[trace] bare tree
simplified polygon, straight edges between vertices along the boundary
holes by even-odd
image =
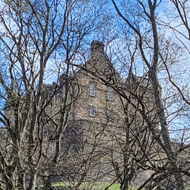
[[[164,163],[161,168],[167,170],[167,173],[163,172],[154,164],[152,165],[155,172],[149,180],[154,182],[151,188],[156,187],[156,183],[161,183],[166,176],[173,176],[174,178],[173,183],[175,183],[176,189],[185,189],[185,180],[184,176],[188,177],[188,167],[184,167],[184,165],[179,162],[182,153],[178,148],[183,144],[177,143],[172,141],[169,135],[169,125],[171,128],[170,118],[167,114],[172,112],[171,108],[167,109],[164,104],[165,101],[162,96],[160,87],[161,81],[159,74],[160,68],[165,70],[168,77],[168,80],[175,91],[176,92],[173,96],[182,98],[183,105],[188,105],[188,99],[184,92],[180,88],[179,84],[175,83],[170,74],[172,61],[176,60],[176,54],[172,57],[171,50],[177,49],[180,50],[176,44],[164,39],[159,29],[159,21],[157,15],[157,8],[163,2],[159,1],[151,1],[141,2],[143,1],[131,2],[131,6],[136,7],[134,12],[129,10],[124,1],[121,8],[114,0],[112,0],[114,7],[122,21],[126,24],[137,37],[138,45],[138,51],[140,53],[144,66],[144,76],[148,81],[152,89],[152,97],[155,102],[155,115],[159,120],[161,130],[157,132],[154,123],[147,117],[147,113],[142,110],[145,105],[140,96],[135,96],[134,92],[130,92],[142,107],[140,109],[134,105],[132,105],[140,114],[147,125],[151,133],[151,138],[154,138],[160,147],[162,151],[155,154],[159,155],[163,151],[167,159],[165,161],[160,156],[160,161]],[[185,8],[186,2],[173,1],[184,25],[187,26],[187,19],[188,19]],[[183,114],[185,110],[179,106],[174,114]],[[179,32],[178,28],[173,27],[172,29]],[[120,94],[124,97],[126,94]],[[143,185],[138,188],[142,189]],[[147,27],[143,27],[145,23]],[[138,147],[142,147],[140,143]],[[185,163],[189,163],[187,159]],[[180,34],[185,35],[185,32]],[[129,14],[132,12],[135,14]],[[132,69],[134,72],[134,66]],[[132,104],[131,100],[129,104]]]
[[[77,99],[79,92],[74,95],[72,90],[74,81],[72,74],[76,68],[72,66],[73,61],[78,59],[77,64],[79,64],[79,58],[83,59],[84,54],[81,50],[82,45],[84,45],[92,31],[96,31],[98,26],[105,24],[101,20],[97,23],[95,18],[100,18],[100,14],[101,6],[95,7],[87,1],[80,1],[76,0],[70,1],[37,1],[21,0],[19,1],[5,1],[1,8],[0,16],[2,32],[0,36],[1,52],[1,69],[0,73],[1,97],[1,115],[0,120],[5,130],[1,137],[2,143],[0,152],[1,156],[0,177],[2,189],[33,189],[43,185],[46,189],[51,188],[51,182],[54,177],[62,176],[69,171],[65,168],[73,165],[74,159],[72,154],[68,154],[68,149],[71,149],[72,144],[71,139],[66,139],[65,136],[68,126],[72,126],[73,102]],[[86,12],[90,13],[92,18],[86,19]],[[53,85],[48,85],[44,83],[50,83],[56,81]],[[74,132],[74,127],[70,127]],[[71,152],[77,152],[73,149]],[[79,136],[81,134],[74,134]]]

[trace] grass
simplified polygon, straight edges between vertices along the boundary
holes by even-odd
[[[81,184],[80,189],[83,190],[87,190],[85,189],[90,188],[92,190],[103,190],[110,185],[109,183],[99,182],[97,182],[93,184],[88,182],[85,182]],[[52,186],[57,187],[67,187],[71,186],[72,188],[72,185],[68,182],[57,182],[52,184],[54,185]],[[113,184],[110,188],[109,186],[109,190],[120,190],[120,188],[119,184]],[[136,190],[136,188],[132,187],[131,186],[130,190]]]

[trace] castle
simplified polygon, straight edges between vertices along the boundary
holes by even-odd
[[[143,116],[157,128],[159,123],[155,108],[153,95],[151,85],[147,78],[135,76],[130,70],[126,80],[124,81],[118,72],[113,66],[108,57],[104,51],[104,44],[99,41],[93,41],[91,45],[91,58],[74,73],[71,75],[65,73],[59,77],[59,81],[50,85],[44,85],[42,91],[41,100],[35,110],[37,114],[37,119],[32,131],[33,139],[33,143],[31,147],[27,144],[31,134],[27,131],[27,127],[31,125],[32,121],[32,116],[25,101],[26,96],[22,97],[19,101],[18,107],[14,108],[11,102],[7,101],[7,106],[5,113],[10,122],[10,126],[15,126],[15,110],[19,113],[20,121],[18,130],[20,130],[19,144],[22,144],[19,148],[23,155],[20,162],[22,163],[24,168],[29,167],[27,171],[35,165],[40,164],[39,176],[45,181],[49,174],[54,177],[59,176],[59,180],[66,176],[67,180],[76,179],[79,181],[120,181],[128,179],[134,179],[136,185],[142,184],[145,179],[147,179],[151,172],[145,163],[148,162],[146,155],[147,154],[154,154],[157,148],[151,149],[155,142],[152,138],[147,124],[144,120]],[[33,165],[27,164],[28,146],[33,151],[32,155]],[[22,118],[26,117],[26,113],[30,113],[26,123],[22,123]],[[157,158],[154,159],[150,160],[157,163]],[[142,152],[146,149],[146,154]],[[31,102],[31,106],[35,105]]]
[[[142,117],[141,113],[146,114],[150,121],[158,128],[158,119],[155,111],[154,100],[152,93],[152,89],[147,78],[137,77],[130,71],[126,80],[123,81],[116,69],[115,69],[104,51],[104,44],[99,41],[93,41],[91,45],[91,58],[73,75],[69,77],[64,74],[59,78],[59,89],[53,100],[54,104],[53,109],[58,109],[61,101],[67,97],[64,107],[69,105],[69,110],[66,133],[68,147],[76,151],[82,149],[82,157],[89,165],[88,171],[86,173],[85,179],[90,180],[111,180],[119,177],[126,168],[132,164],[134,168],[128,169],[128,173],[132,176],[132,171],[136,166],[135,159],[131,157],[126,159],[128,159],[127,163],[125,163],[124,149],[129,145],[135,155],[140,158],[142,154],[137,142],[134,139],[133,146],[129,144],[133,141],[130,136],[133,135],[141,141],[149,138],[151,139],[146,123]],[[150,173],[143,172],[135,178],[138,178],[137,185],[150,175]],[[142,142],[142,146],[149,148],[150,144],[146,142]],[[49,86],[49,90],[56,87]],[[148,161],[144,158],[141,158],[144,162]],[[124,164],[128,164],[125,169],[123,167]],[[52,107],[48,110],[52,112]],[[47,86],[44,91],[47,92]]]

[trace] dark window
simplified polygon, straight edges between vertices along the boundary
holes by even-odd
[[[107,116],[108,120],[113,120],[114,119],[114,115],[112,110],[107,110]]]

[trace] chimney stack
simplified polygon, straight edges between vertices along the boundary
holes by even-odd
[[[99,55],[104,54],[104,43],[100,41],[94,40],[93,40],[91,44],[91,57],[98,56],[99,58]]]

